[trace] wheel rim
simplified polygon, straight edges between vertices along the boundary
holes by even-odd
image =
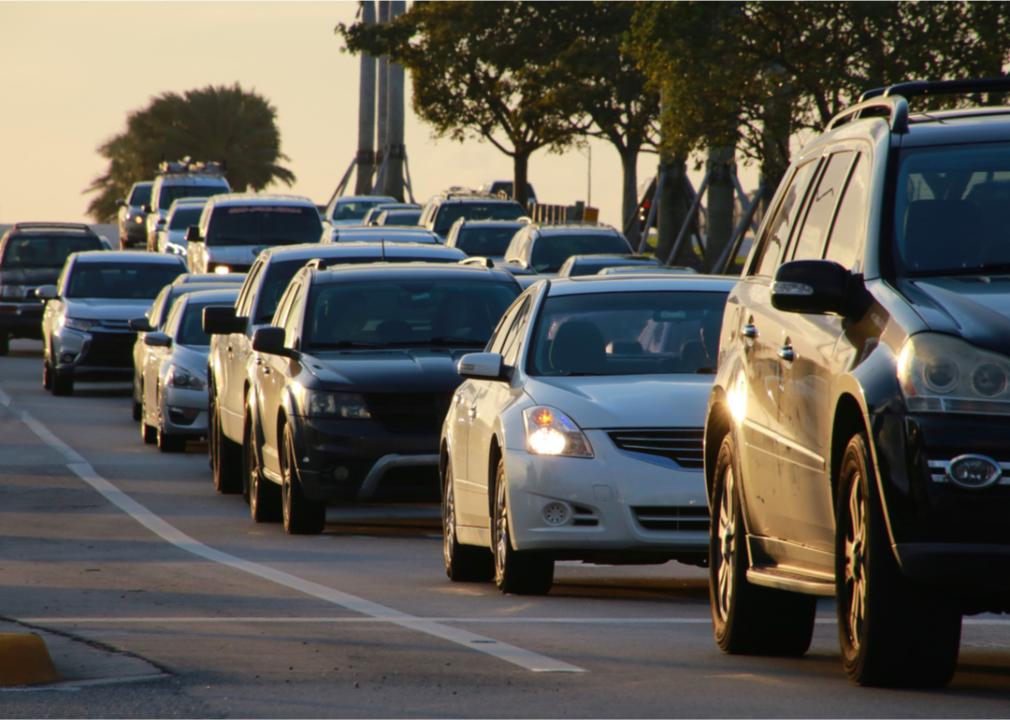
[[[444,561],[447,568],[452,566],[453,560],[453,552],[455,521],[454,498],[454,492],[452,479],[450,473],[450,465],[446,465],[446,480],[444,493],[442,510],[443,528],[443,547]]]
[[[867,534],[865,505],[863,493],[862,473],[857,471],[852,477],[848,501],[848,525],[846,529],[844,555],[845,560],[844,577],[847,606],[846,618],[848,639],[853,648],[858,649],[866,611],[866,540]]]
[[[733,468],[727,466],[723,481],[723,491],[719,506],[719,514],[717,526],[718,554],[716,606],[720,618],[724,621],[728,619],[732,600],[734,559],[736,547],[735,486]]]
[[[252,432],[246,434],[246,449],[248,473],[248,484],[250,491],[250,505],[255,513],[257,503],[258,489],[258,459],[254,448],[252,444]]]
[[[280,457],[282,480],[281,488],[282,496],[282,507],[283,519],[285,527],[290,526],[291,515],[292,471],[291,445],[285,433],[284,438],[284,447]]]
[[[217,445],[219,441],[218,436],[219,428],[218,429],[216,402],[212,399],[209,404],[209,413],[210,429],[208,447],[213,472],[215,477],[215,482],[219,478],[220,472],[219,457],[218,455],[219,451]]]
[[[504,573],[506,563],[508,547],[508,518],[507,514],[505,482],[503,477],[499,475],[496,484],[495,542],[495,554],[496,574],[500,579]]]

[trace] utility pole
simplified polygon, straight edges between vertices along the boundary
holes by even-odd
[[[355,193],[361,195],[370,193],[372,186],[376,160],[374,143],[375,135],[376,67],[376,61],[374,57],[362,51],[360,61],[359,116],[356,186]],[[366,25],[374,24],[376,19],[374,0],[363,0],[360,4],[362,22]]]
[[[378,168],[378,174],[375,179],[374,189],[379,190],[383,187],[387,164],[386,153],[388,141],[387,135],[388,105],[388,61],[387,56],[380,56],[378,60],[378,76],[377,91],[378,107],[376,167]],[[378,20],[380,24],[386,24],[390,18],[390,0],[378,0]]]
[[[387,112],[385,152],[385,170],[382,188],[383,194],[391,196],[400,201],[404,200],[404,161],[405,157],[404,134],[404,68],[400,64],[386,61],[387,69]],[[406,11],[406,0],[383,0],[383,4],[388,5],[388,21],[392,20]]]

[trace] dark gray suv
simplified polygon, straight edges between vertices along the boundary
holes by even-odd
[[[1010,80],[907,83],[864,94],[864,101],[841,113],[794,161],[773,200],[741,278],[728,299],[721,333],[719,366],[705,425],[705,467],[712,519],[710,553],[712,615],[717,643],[727,653],[804,654],[810,642],[817,596],[835,596],[843,666],[852,680],[865,685],[942,685],[951,678],[958,658],[962,614],[1010,609],[1010,243],[1010,107],[990,107],[912,114],[908,106],[928,95],[1010,91]]]

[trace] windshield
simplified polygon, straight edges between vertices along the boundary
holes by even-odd
[[[194,346],[209,346],[210,342],[209,335],[203,331],[202,323],[203,309],[211,304],[188,303],[179,324],[175,339],[178,344]]]
[[[623,254],[633,252],[623,236],[617,235],[595,233],[582,235],[572,234],[558,234],[539,237],[534,244],[530,261],[532,267],[539,273],[553,273],[558,271],[563,263],[572,255],[595,254]]]
[[[902,150],[898,175],[893,227],[896,263],[899,274],[920,275],[974,274],[990,272],[1010,273],[1010,143],[988,144]]]
[[[450,202],[442,205],[438,212],[433,231],[443,236],[448,232],[454,222],[461,217],[468,219],[488,219],[511,220],[517,219],[525,214],[521,206],[514,202]]]
[[[190,184],[181,184],[175,185],[163,184],[160,189],[159,202],[159,207],[166,210],[176,199],[188,197],[208,197],[229,192],[229,187],[224,184],[204,184],[200,185]]]
[[[523,225],[518,223],[514,225],[462,227],[459,232],[455,241],[455,246],[470,256],[503,257],[512,238]]]
[[[318,242],[323,228],[316,207],[294,206],[265,206],[235,206],[215,208],[210,219],[206,242],[208,246],[282,245]]]
[[[138,207],[149,203],[151,198],[152,186],[150,183],[142,185],[135,185],[128,200],[129,206]]]
[[[65,296],[69,298],[146,299],[153,299],[163,288],[185,270],[183,264],[147,263],[122,263],[76,262],[70,274]]]
[[[99,238],[92,236],[75,236],[69,235],[45,236],[34,235],[30,236],[16,236],[9,239],[2,261],[2,268],[7,269],[50,268],[61,268],[69,255],[73,252],[95,250],[101,250],[103,246]]]
[[[319,349],[443,346],[480,349],[484,347],[497,321],[520,291],[514,283],[482,282],[465,279],[445,279],[398,278],[318,284],[311,290],[304,341],[307,346]]]
[[[176,209],[172,215],[169,225],[169,230],[179,230],[189,228],[187,227],[198,225],[203,208],[202,204],[201,206],[189,206]]]
[[[528,374],[542,376],[670,374],[709,374],[715,372],[718,352],[718,342],[726,297],[726,292],[676,291],[606,293],[552,297],[546,299],[535,330],[528,362]]]
[[[387,210],[382,213],[379,218],[379,224],[387,226],[413,226],[417,225],[420,215],[421,210]]]
[[[334,208],[333,220],[359,220],[363,219],[368,210],[379,204],[383,204],[389,201],[384,199],[351,201],[340,203]]]

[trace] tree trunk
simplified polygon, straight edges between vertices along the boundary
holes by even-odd
[[[761,165],[760,171],[763,188],[761,202],[761,215],[767,212],[777,187],[785,175],[790,162],[790,152],[789,145],[792,128],[791,106],[789,97],[790,91],[787,81],[781,80],[777,85],[777,90],[769,96],[763,110],[762,120],[763,124]],[[781,69],[772,68],[769,72],[776,77],[785,76]]]
[[[513,156],[513,198],[524,208],[528,208],[528,172],[529,160],[532,150],[517,148]]]
[[[355,194],[370,194],[375,168],[375,156],[374,147],[375,137],[376,61],[374,57],[362,51],[360,59],[358,149],[357,153]],[[371,25],[375,23],[375,4],[369,0],[361,4],[363,25]]]
[[[377,140],[375,190],[381,193],[388,167],[387,161],[388,145],[387,129],[388,117],[388,56],[381,56],[378,61],[377,74],[378,78],[377,87]],[[378,17],[380,25],[388,23],[390,18],[390,0],[378,0]]]
[[[705,247],[705,268],[710,271],[713,264],[720,256],[731,240],[734,228],[735,190],[733,175],[735,171],[735,147],[714,147],[709,149],[707,166],[710,173],[710,180],[707,192],[707,237]]]
[[[638,217],[637,172],[637,161],[639,150],[636,146],[619,149],[621,160],[623,181],[622,186],[622,230],[633,248],[638,248],[640,237],[640,225]]]
[[[687,217],[690,206],[690,199],[686,193],[687,179],[686,157],[676,157],[660,164],[660,171],[665,177],[657,206],[657,223],[658,235],[657,256],[663,260],[668,256]],[[678,257],[672,258],[672,264],[687,264],[693,266],[698,263],[689,259],[691,244],[686,241],[681,246]]]
[[[382,194],[393,197],[402,203],[404,199],[404,159],[405,155],[404,140],[404,67],[397,63],[389,62],[387,66],[387,151],[386,172],[383,179]],[[390,22],[405,12],[405,0],[390,0]]]

